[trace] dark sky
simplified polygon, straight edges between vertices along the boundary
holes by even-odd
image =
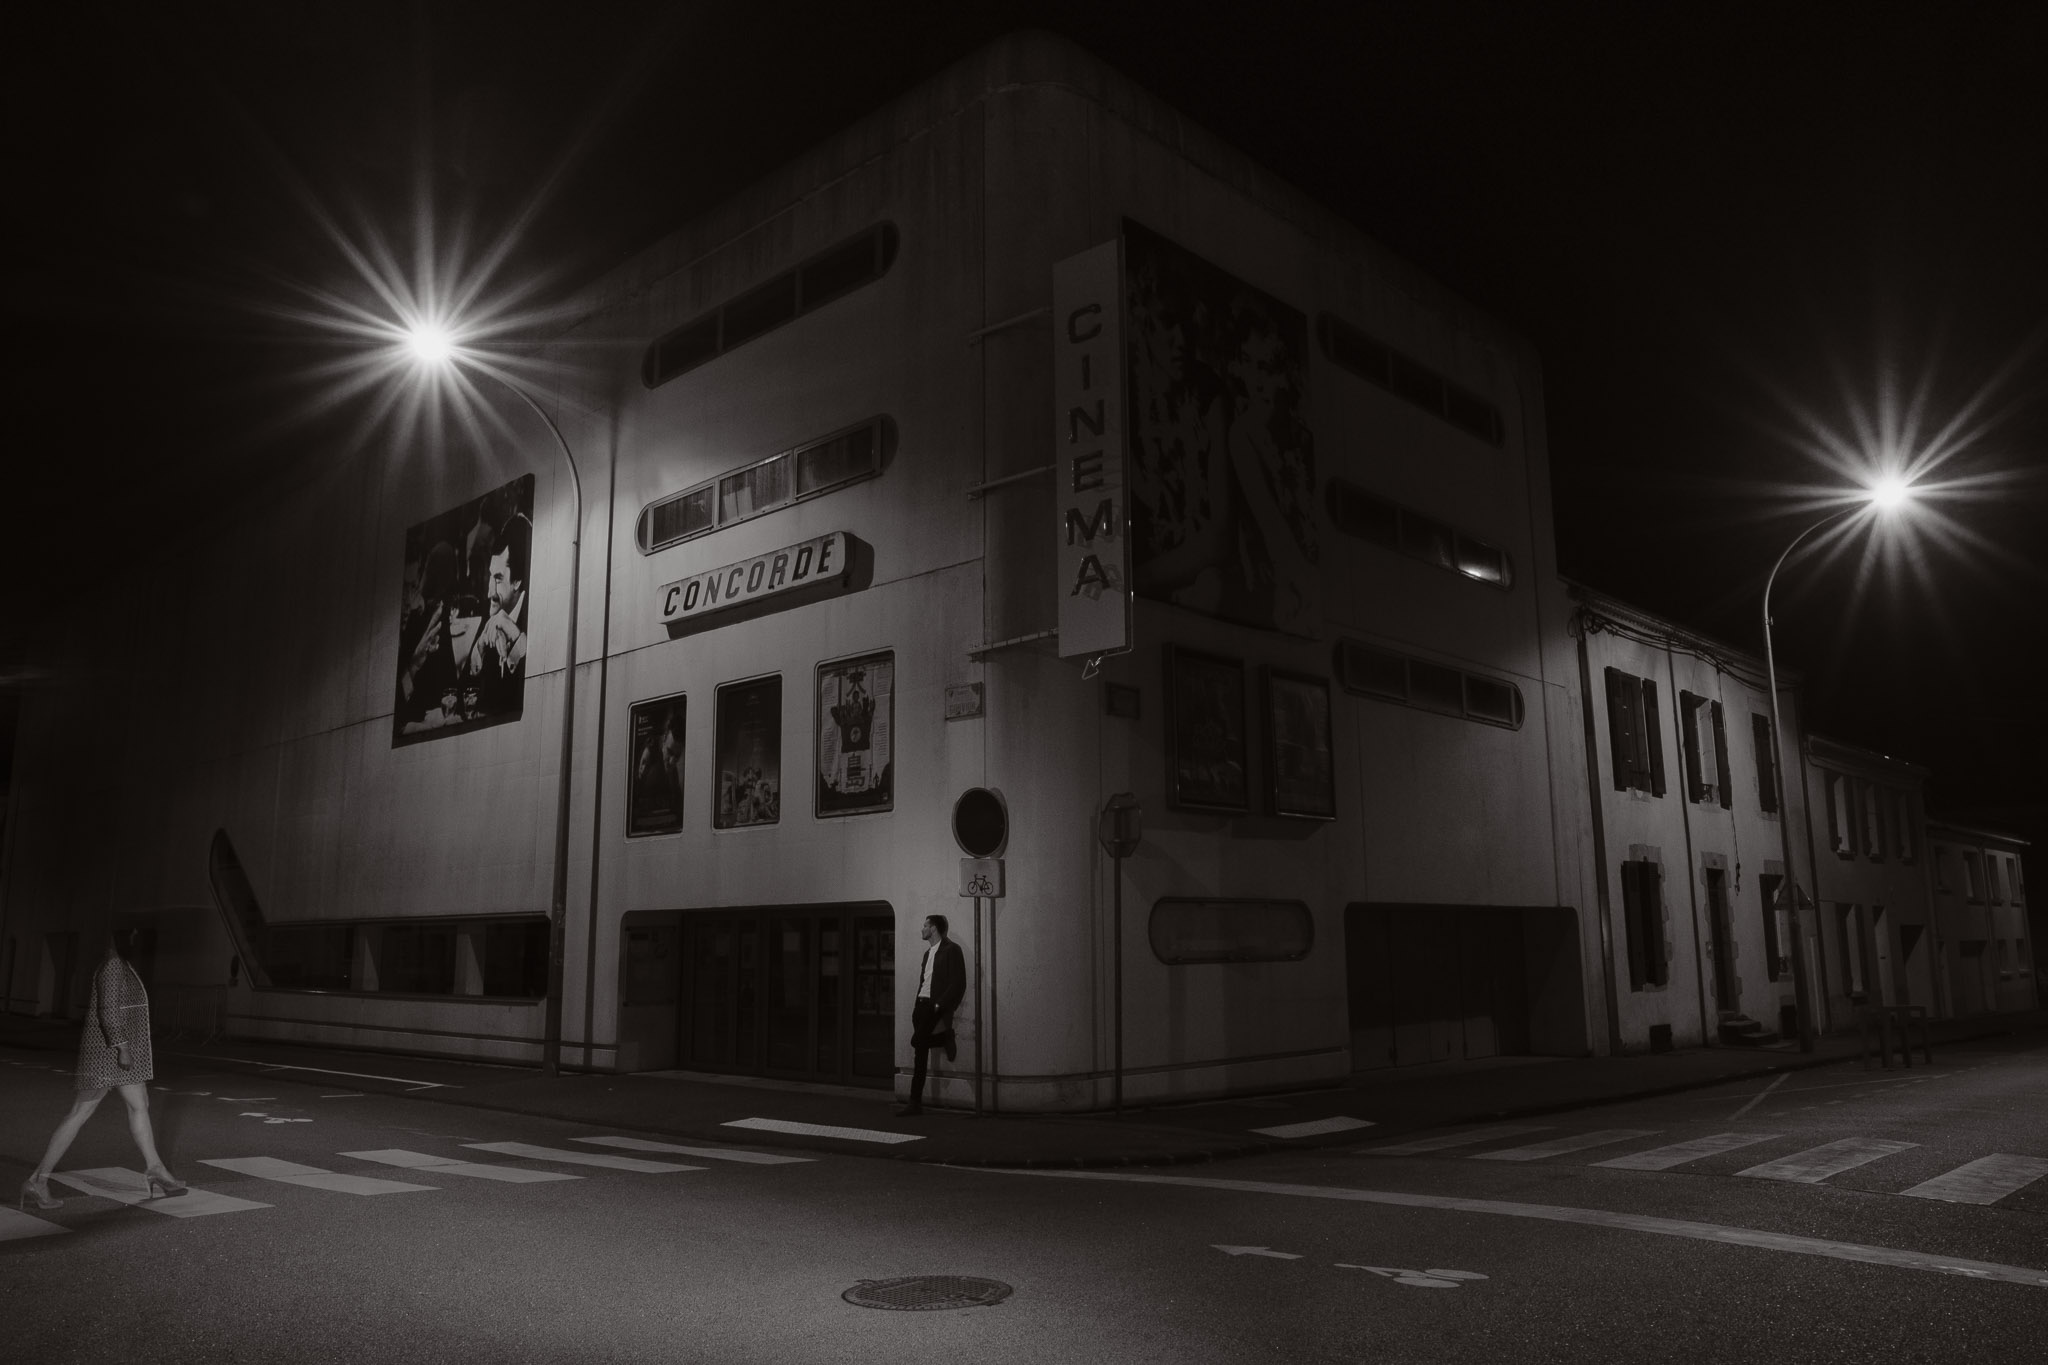
[[[513,264],[569,289],[991,37],[1027,25],[1071,36],[1531,339],[1544,360],[1561,564],[1569,575],[1740,646],[1758,648],[1756,597],[1771,560],[1802,524],[1789,489],[1841,481],[1799,451],[1799,411],[1859,448],[1857,415],[1918,408],[1922,420],[1891,443],[1922,450],[1959,415],[1969,436],[1937,476],[1986,486],[1938,505],[1965,537],[1926,538],[1920,570],[1862,586],[1850,565],[1793,567],[1780,581],[1780,659],[1810,679],[1816,729],[1934,767],[1937,809],[2047,808],[2041,690],[2048,591],[2048,94],[2048,6],[2037,4],[1162,4],[398,4],[322,0],[131,7],[84,2],[53,6],[9,44],[10,384],[0,661],[13,679],[56,662],[30,640],[37,613],[89,613],[108,627],[177,589],[138,548],[198,525],[221,489],[307,478],[348,413],[281,427],[305,391],[291,380],[318,353],[258,310],[293,282],[343,286],[350,275],[312,208],[403,238],[423,178],[443,221],[466,215],[482,241],[523,220]]]

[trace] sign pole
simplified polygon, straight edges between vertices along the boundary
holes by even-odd
[[[1122,1106],[1123,1058],[1122,950],[1123,940],[1122,921],[1121,870],[1122,856],[1114,856],[1113,861],[1113,904],[1114,970],[1114,1043],[1113,1110],[1120,1115]]]
[[[1000,1104],[999,1082],[1000,1075],[999,1054],[999,1037],[997,1023],[998,968],[996,957],[998,942],[998,928],[995,917],[997,900],[991,896],[987,901],[988,929],[987,951],[989,956],[988,971],[988,1048],[989,1078],[988,1109],[991,1114],[999,1112]]]
[[[977,896],[973,898],[974,912],[975,984],[975,1015],[976,1021],[974,1103],[976,1116],[983,1113],[983,1038],[982,989],[983,974],[981,928],[981,898]]]

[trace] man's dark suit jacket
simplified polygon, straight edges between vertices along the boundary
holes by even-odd
[[[942,1018],[949,1016],[962,1001],[967,986],[963,950],[949,939],[942,939],[936,946],[932,967],[931,998],[936,1013]]]

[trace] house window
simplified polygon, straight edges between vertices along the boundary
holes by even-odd
[[[450,922],[423,923],[387,923],[383,926],[377,959],[377,985],[381,991],[408,994],[447,995],[456,994],[456,927]]]
[[[896,256],[898,237],[894,224],[881,223],[658,338],[643,354],[642,379],[648,388],[656,387],[859,287],[884,276]]]
[[[1720,702],[1681,691],[1682,733],[1689,799],[1700,803],[1717,802],[1725,808],[1730,807],[1727,749],[1722,706]]]
[[[1766,956],[1766,967],[1769,980],[1778,981],[1787,971],[1786,946],[1789,942],[1788,908],[1780,902],[1780,893],[1784,883],[1783,875],[1764,873],[1758,879],[1761,900]]]
[[[1632,989],[1641,990],[1649,986],[1665,986],[1668,982],[1668,959],[1665,946],[1661,892],[1661,865],[1650,860],[1629,860],[1621,864],[1625,932],[1628,942],[1629,964]]]
[[[1861,804],[1864,824],[1865,850],[1873,861],[1880,861],[1885,857],[1886,846],[1883,809],[1887,792],[1875,784],[1865,783],[1861,789]]]
[[[1856,815],[1853,802],[1854,787],[1847,775],[1839,773],[1827,773],[1826,785],[1830,841],[1832,849],[1839,857],[1851,858],[1855,851],[1855,825]]]
[[[1846,975],[1846,993],[1854,1000],[1861,1001],[1865,991],[1863,950],[1860,907],[1853,904],[1839,904],[1837,910],[1838,960],[1843,964]]]
[[[1983,870],[1982,855],[1975,851],[1966,851],[1963,856],[1966,900],[1971,903],[1980,903],[1983,898]]]
[[[1989,905],[2004,905],[2001,871],[2001,860],[1997,855],[1993,854],[1986,857],[1986,877]]]
[[[1313,917],[1305,903],[1286,900],[1165,898],[1155,903],[1149,918],[1149,939],[1156,957],[1166,965],[1298,961],[1308,956],[1314,941]]]
[[[1385,389],[1494,446],[1501,446],[1504,438],[1504,423],[1500,409],[1487,399],[1442,376],[1438,372],[1331,315],[1325,313],[1318,318],[1318,336],[1325,355],[1338,366]]]
[[[1775,737],[1770,719],[1767,715],[1752,713],[1752,734],[1757,770],[1759,809],[1766,814],[1779,813],[1778,769]]]
[[[2023,876],[2023,862],[2017,857],[2011,861],[2011,880],[2012,902],[2016,905],[2024,904],[2025,898]]]
[[[1894,818],[1892,845],[1901,861],[1910,863],[1916,860],[1918,851],[1914,817],[1914,798],[1912,793],[1904,791],[1895,792],[1892,809]]]
[[[350,924],[323,924],[313,925],[270,926],[262,953],[262,964],[267,970],[271,984],[279,988],[346,991],[351,988],[355,948],[355,926]]]
[[[1605,670],[1614,785],[1617,790],[1644,790],[1661,797],[1665,792],[1665,778],[1655,681],[1643,679],[1611,667]]]

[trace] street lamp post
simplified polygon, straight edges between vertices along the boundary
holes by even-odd
[[[561,1047],[569,835],[571,802],[582,503],[580,476],[571,448],[556,423],[524,388],[489,368],[479,367],[472,372],[490,376],[527,406],[552,434],[568,469],[572,493],[569,597],[565,649],[564,691],[549,931],[547,992],[544,1005],[543,1075],[559,1074]],[[426,363],[452,363],[458,354],[446,332],[422,325],[414,328],[409,339],[415,356]]]
[[[1762,621],[1773,744],[1776,754],[1776,780],[1784,876],[1781,892],[1786,901],[1792,940],[1792,962],[1800,1051],[1813,1052],[1816,1046],[1812,1005],[1813,994],[1806,954],[1806,929],[1799,901],[1791,832],[1791,813],[1787,797],[1786,752],[1775,671],[1770,595],[1776,576],[1798,546],[1819,529],[1872,505],[1884,510],[1900,505],[1906,497],[1905,485],[1888,479],[1871,491],[1867,500],[1850,504],[1813,522],[1788,543],[1767,575],[1762,598]]]

